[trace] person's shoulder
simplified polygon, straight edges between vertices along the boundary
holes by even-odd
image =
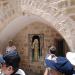
[[[16,74],[25,75],[26,75],[24,71],[22,69],[18,69],[18,72],[17,70]]]

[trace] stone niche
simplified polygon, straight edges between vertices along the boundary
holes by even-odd
[[[31,75],[43,75],[44,69],[45,68],[44,63],[44,59],[48,51],[48,46],[53,45],[57,44],[56,43],[55,40],[58,39],[62,39],[62,38],[57,31],[56,31],[51,27],[42,23],[36,22],[33,23],[29,25],[28,25],[23,29],[15,36],[13,40],[14,40],[16,45],[17,49],[21,56],[21,68],[23,68],[28,75],[31,73]],[[32,38],[34,34],[35,36],[38,35],[40,39],[41,42],[43,42],[39,44],[43,46],[41,47],[40,45],[41,49],[41,54],[40,58],[34,58],[38,60],[33,60],[32,62],[32,49],[31,51],[32,46],[30,45],[33,43],[31,43],[33,39]],[[65,47],[64,45],[64,50],[68,49],[67,48],[67,45],[65,44],[64,43]],[[37,53],[33,54],[37,57]]]

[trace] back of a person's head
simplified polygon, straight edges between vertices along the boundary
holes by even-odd
[[[52,54],[56,54],[56,48],[53,44],[49,49],[50,53]]]
[[[8,44],[10,45],[8,46],[13,46],[14,44],[15,43],[11,40],[9,40]]]
[[[19,68],[20,58],[20,57],[17,51],[11,51],[13,52],[9,52],[3,55],[3,57],[7,66],[11,66],[15,69],[13,70],[17,70]]]

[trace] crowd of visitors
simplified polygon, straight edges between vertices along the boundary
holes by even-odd
[[[45,58],[45,65],[44,65],[46,68],[43,75],[75,75],[75,69],[74,71],[75,61],[75,53],[71,52],[67,52],[66,55],[66,57],[58,56],[56,56],[56,47],[54,45],[50,46],[50,47],[47,54]],[[4,54],[0,54],[0,63],[1,67],[0,65],[1,70],[0,75],[26,75],[24,71],[23,70],[19,68],[20,64],[20,59],[21,61],[20,54],[16,51],[18,51],[12,40],[11,39],[8,43],[8,46],[6,48],[6,52]]]

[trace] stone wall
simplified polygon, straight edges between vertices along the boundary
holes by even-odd
[[[17,34],[13,40],[14,40],[18,51],[20,54],[22,59],[21,60],[21,67],[27,72],[32,72],[36,73],[36,71],[38,75],[39,74],[43,73],[44,67],[44,58],[48,50],[48,46],[51,45],[52,45],[56,42],[53,40],[62,38],[54,29],[49,26],[46,25],[42,23],[36,22],[34,23],[33,23],[27,26]],[[30,53],[29,48],[29,43],[28,39],[29,41],[28,35],[31,34],[43,34],[44,35],[44,39],[43,42],[44,40],[44,45],[42,49],[42,55],[41,60],[40,60],[36,62],[31,62],[30,56],[29,53]]]
[[[22,1],[18,0],[12,0],[14,1],[10,0],[1,0],[0,3],[0,14],[1,12],[0,17],[0,31],[5,31],[2,29],[5,29],[5,27],[8,27],[6,26],[18,17],[28,15],[28,16],[31,15],[35,15],[42,18],[48,22],[53,24],[51,25],[64,37],[68,44],[72,52],[73,50],[74,52],[75,45],[74,47],[75,43],[74,44],[75,33],[74,35],[75,31],[74,25],[75,23],[70,19],[71,17],[69,16],[74,16],[73,8],[75,8],[75,1],[73,0],[67,0],[69,1],[65,0],[64,1],[58,0],[41,0],[43,1],[39,0],[20,0]],[[0,38],[0,41],[2,41],[4,40]],[[10,35],[9,34],[8,38],[9,40]],[[5,34],[3,37],[6,37]],[[5,44],[5,40],[4,43],[2,44]],[[71,10],[73,11],[70,11]],[[74,34],[71,34],[72,33]],[[7,40],[6,38],[5,39]]]

